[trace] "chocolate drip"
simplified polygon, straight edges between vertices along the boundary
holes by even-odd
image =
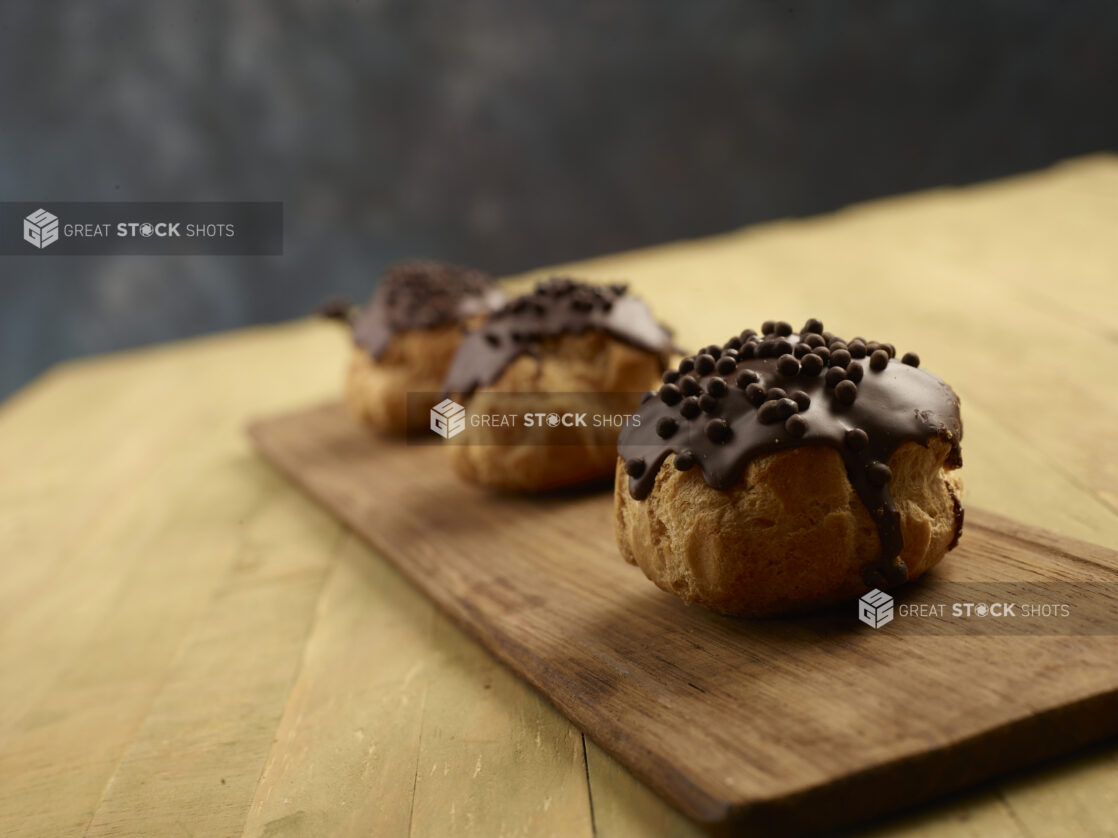
[[[959,448],[962,432],[958,397],[944,381],[918,367],[919,359],[910,352],[899,362],[891,345],[856,338],[848,343],[823,330],[820,321],[811,319],[797,336],[786,322],[766,322],[761,336],[749,329],[722,346],[710,346],[664,374],[664,385],[639,408],[640,425],[628,424],[620,434],[618,450],[626,465],[631,497],[640,500],[649,496],[657,473],[669,455],[675,454],[675,468],[686,470],[698,465],[709,486],[724,491],[740,482],[750,461],[770,453],[811,445],[826,445],[840,451],[850,482],[876,524],[881,542],[881,559],[864,572],[866,584],[874,588],[903,583],[908,571],[899,556],[903,548],[900,517],[891,495],[888,462],[899,446],[908,440],[927,446],[934,437],[951,443],[948,467],[962,465]],[[961,508],[955,500],[957,526],[962,524]]]
[[[486,274],[469,269],[435,262],[413,261],[395,265],[386,273],[369,303],[353,322],[354,341],[367,350],[373,358],[381,358],[394,334],[405,330],[432,328],[486,313],[504,302],[504,295]]]
[[[555,278],[538,284],[534,291],[512,300],[491,314],[483,325],[464,338],[444,382],[444,392],[468,395],[478,387],[491,385],[518,356],[533,353],[541,340],[566,333],[579,334],[596,329],[644,350],[661,355],[665,364],[672,348],[670,331],[657,322],[644,302],[628,295],[626,285],[595,286],[564,278]]]

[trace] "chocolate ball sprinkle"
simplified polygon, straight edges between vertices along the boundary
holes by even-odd
[[[725,396],[728,391],[728,386],[725,380],[717,376],[711,378],[707,383],[707,392],[712,396],[716,398],[721,398]]]
[[[913,352],[906,352],[902,358],[902,363],[914,367],[919,367],[920,363],[919,356]]]
[[[891,478],[891,470],[886,464],[879,461],[875,461],[866,467],[866,476],[867,480],[871,485],[879,487],[883,486],[890,482]]]
[[[810,407],[811,401],[810,396],[802,390],[797,390],[790,393],[790,397],[795,401],[800,411],[805,411]]]
[[[688,357],[681,360],[678,366],[679,373],[685,374],[692,371],[695,367],[695,363],[693,359]]]
[[[803,333],[813,333],[818,334],[823,331],[823,322],[816,318],[809,318],[806,322],[802,330]]]
[[[711,414],[718,408],[718,400],[708,393],[706,393],[699,397],[699,407],[704,413]]]
[[[778,321],[775,325],[774,330],[775,334],[781,337],[789,337],[793,332],[793,328],[790,323],[783,321]]]
[[[736,358],[732,356],[724,356],[716,363],[716,371],[721,375],[729,375],[735,370],[737,363]]]
[[[681,401],[680,410],[681,415],[688,419],[693,419],[700,415],[701,409],[699,399],[695,396],[689,396]]]
[[[781,410],[777,401],[767,401],[759,407],[757,415],[758,420],[763,424],[773,424],[784,418],[781,414]]]
[[[701,376],[708,375],[714,371],[716,363],[715,358],[710,354],[703,353],[697,356],[695,363],[695,370]]]
[[[747,385],[745,389],[745,395],[748,401],[755,406],[759,406],[766,401],[765,388],[759,383],[754,382]]]
[[[756,354],[756,343],[750,342],[742,345],[739,351],[739,358],[746,360],[754,358]]]
[[[860,382],[862,380],[864,373],[864,368],[861,364],[855,363],[851,363],[846,369],[847,379],[856,383]]]
[[[817,355],[813,354],[809,354],[804,356],[801,362],[801,372],[804,376],[811,377],[818,376],[824,367],[824,361]]]
[[[777,360],[777,369],[780,374],[786,377],[795,377],[800,373],[801,365],[800,361],[791,354],[784,354]]]
[[[663,439],[668,439],[675,433],[678,428],[678,423],[673,417],[662,417],[658,422],[656,426],[656,431],[658,436]]]
[[[793,350],[793,354],[795,358],[800,359],[806,354],[810,353],[811,349],[806,343],[800,342],[795,344]]]
[[[870,369],[878,372],[884,370],[888,364],[889,358],[888,352],[884,349],[880,348],[873,351],[870,357]]]
[[[846,378],[845,370],[840,367],[831,367],[827,372],[825,378],[825,383],[828,388],[833,388],[835,387]]]
[[[848,367],[851,361],[851,356],[848,350],[844,348],[832,350],[829,361],[830,366],[845,369]]]
[[[682,398],[682,394],[680,389],[675,383],[666,384],[660,388],[659,395],[662,401],[669,406],[678,404]]]
[[[825,342],[821,335],[813,333],[808,335],[804,340],[805,344],[812,349],[824,346]]]
[[[738,387],[743,389],[752,383],[756,383],[760,381],[760,375],[754,370],[747,369],[741,371],[736,378],[736,383]]]
[[[853,451],[860,451],[865,449],[869,443],[869,438],[865,431],[859,428],[853,428],[846,431],[844,438],[844,443],[846,447]]]
[[[782,398],[776,402],[781,418],[787,418],[798,412],[798,406],[796,402],[789,398]]]
[[[790,341],[782,338],[782,339],[776,342],[774,346],[774,355],[779,356],[785,354],[791,354],[793,350],[793,347]]]
[[[694,467],[696,463],[695,454],[689,450],[684,451],[675,455],[674,462],[675,468],[680,471],[687,471]]]
[[[766,391],[766,400],[774,401],[787,398],[788,394],[784,389],[777,387],[773,387]]]
[[[762,325],[761,333],[764,335],[768,335],[772,334],[775,330],[776,325],[774,321],[768,320],[770,321],[765,321]]]
[[[662,374],[662,379],[663,383],[674,383],[680,378],[680,374],[679,370],[669,369]]]
[[[692,374],[682,376],[678,384],[683,395],[688,396],[697,396],[702,390],[697,378]]]
[[[866,356],[867,351],[865,342],[859,339],[856,339],[847,346],[852,358],[856,359],[860,359]]]
[[[807,432],[807,422],[801,415],[792,415],[785,421],[785,429],[792,437],[801,437]]]
[[[827,364],[830,358],[830,350],[824,346],[813,348],[813,353],[819,357]]]
[[[716,444],[724,444],[729,441],[732,434],[730,427],[726,420],[721,418],[713,418],[705,425],[705,433],[708,439]]]
[[[835,387],[835,397],[840,403],[848,405],[853,403],[857,396],[858,387],[854,382],[847,379],[839,382]]]
[[[627,474],[633,478],[638,478],[644,473],[646,466],[643,458],[633,458],[626,461],[624,467]]]

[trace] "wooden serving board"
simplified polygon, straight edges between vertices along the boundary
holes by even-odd
[[[527,497],[499,496],[462,484],[451,473],[439,448],[373,440],[355,427],[337,404],[256,423],[250,432],[262,454],[353,528],[497,657],[538,689],[583,731],[685,814],[713,831],[781,833],[836,826],[918,802],[1118,732],[1118,639],[1113,633],[1088,636],[925,636],[871,628],[856,621],[854,605],[797,619],[753,621],[722,617],[665,595],[620,558],[614,544],[610,495],[602,492]],[[1118,553],[968,509],[964,540],[942,565],[919,584],[930,588],[977,580],[1059,580],[1115,593],[1118,579]]]

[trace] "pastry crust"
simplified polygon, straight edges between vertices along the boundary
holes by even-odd
[[[523,414],[526,404],[523,394],[540,394],[531,407],[544,413],[630,413],[638,407],[640,393],[657,384],[664,365],[660,356],[616,339],[597,329],[578,334],[566,333],[542,339],[534,355],[523,354],[516,358],[490,386],[478,388],[467,401],[470,414]],[[462,479],[494,490],[536,492],[609,479],[613,473],[619,427],[590,426],[576,429],[474,427],[446,447],[452,467]]]
[[[380,358],[375,360],[362,346],[355,346],[349,365],[345,385],[345,400],[351,414],[365,426],[380,433],[399,434],[426,428],[429,422],[429,410],[439,400],[436,396],[441,390],[443,377],[462,339],[465,322],[455,322],[431,328],[406,330],[394,334]],[[416,396],[409,418],[408,393],[427,394],[423,400]]]
[[[658,472],[651,494],[642,501],[631,497],[623,461],[616,462],[615,501],[616,536],[621,555],[665,591],[726,614],[758,616],[806,610],[860,595],[868,590],[861,574],[882,552],[878,529],[849,481],[841,455],[829,446],[814,444],[759,457],[749,464],[740,484],[720,492],[707,484],[698,469],[676,470],[672,454]],[[904,546],[900,556],[911,580],[936,565],[953,545],[961,522],[961,485],[948,442],[934,438],[926,448],[911,441],[899,446],[888,463],[893,475],[891,493],[900,515]]]

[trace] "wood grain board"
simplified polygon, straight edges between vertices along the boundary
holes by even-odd
[[[900,808],[1084,745],[1118,731],[1118,636],[916,636],[869,629],[854,620],[853,610],[790,620],[736,621],[690,607],[659,591],[619,558],[613,540],[610,497],[601,493],[571,493],[532,498],[491,495],[456,481],[438,447],[371,440],[334,404],[255,423],[250,433],[262,454],[380,551],[411,581],[510,668],[533,685],[582,730],[682,812],[712,831],[768,832],[831,827]],[[968,581],[1057,579],[1112,590],[1118,578],[1118,553],[971,509],[962,544],[924,585],[934,586]]]

